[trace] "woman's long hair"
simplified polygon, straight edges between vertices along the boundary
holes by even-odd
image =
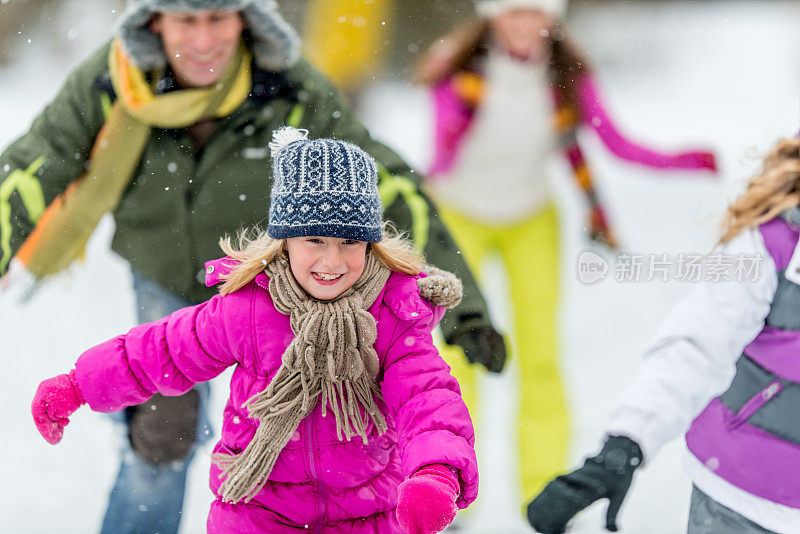
[[[729,207],[723,219],[721,237],[718,243],[726,243],[744,231],[769,221],[784,211],[800,204],[800,137],[790,139],[782,139],[765,158],[762,172],[750,180],[746,189]]]
[[[477,17],[458,26],[435,42],[423,56],[415,72],[414,82],[423,85],[435,85],[458,70],[474,68],[476,62],[486,55],[491,41],[491,23],[486,17]],[[551,32],[549,39],[551,49],[549,67],[551,83],[560,90],[564,104],[573,107],[577,107],[577,96],[576,83],[583,74],[589,72],[590,68],[587,60],[562,27],[557,23]]]
[[[285,239],[274,239],[264,231],[254,228],[242,231],[238,234],[235,245],[229,235],[220,239],[220,246],[227,256],[239,262],[230,273],[222,277],[225,281],[219,291],[223,295],[231,293],[250,283],[278,254],[286,254]],[[419,274],[425,264],[424,257],[418,250],[389,223],[385,223],[382,241],[368,244],[377,259],[388,269],[414,275]]]

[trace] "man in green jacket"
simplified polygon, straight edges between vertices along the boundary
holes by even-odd
[[[111,211],[117,224],[111,248],[131,264],[140,323],[155,320],[181,307],[207,300],[214,291],[204,286],[204,262],[219,256],[218,238],[265,220],[272,180],[267,147],[272,131],[286,124],[309,130],[311,136],[346,139],[366,149],[379,162],[381,195],[387,218],[409,234],[433,264],[456,273],[464,282],[465,300],[443,319],[444,339],[463,347],[468,358],[499,370],[506,353],[501,338],[491,327],[483,298],[434,207],[420,191],[417,176],[393,151],[372,139],[331,83],[300,57],[298,37],[276,11],[274,0],[131,0],[118,26],[118,37],[73,71],[56,97],[34,121],[30,130],[0,154],[0,274],[26,272],[41,279],[62,269],[82,253],[83,246],[103,213]],[[206,386],[180,397],[159,397],[119,414],[128,425],[128,443],[103,524],[103,532],[177,532],[188,464],[197,443],[208,435],[205,413]]]

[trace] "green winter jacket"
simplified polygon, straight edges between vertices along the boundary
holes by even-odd
[[[186,298],[198,302],[211,297],[215,291],[203,284],[203,262],[220,256],[219,237],[256,225],[266,228],[272,175],[268,146],[272,131],[286,124],[308,129],[312,138],[331,137],[350,141],[368,151],[379,163],[381,192],[386,218],[408,232],[418,246],[422,246],[429,262],[457,274],[464,283],[464,300],[442,323],[446,340],[465,329],[490,325],[484,300],[455,245],[430,201],[419,191],[419,179],[394,151],[373,140],[332,84],[303,60],[285,73],[266,72],[253,64],[252,94],[234,113],[217,121],[214,132],[201,151],[196,149],[186,130],[154,129],[133,179],[113,215],[117,226],[111,247],[145,277]],[[43,206],[48,204],[84,171],[92,144],[115,97],[108,73],[108,44],[70,75],[57,96],[34,121],[29,131],[0,154],[0,230],[0,275],[7,269],[8,261],[32,230]]]

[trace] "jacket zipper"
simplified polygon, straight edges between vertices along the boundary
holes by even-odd
[[[313,533],[321,533],[322,529],[326,505],[325,507],[324,485],[321,480],[319,474],[319,470],[315,453],[316,434],[315,431],[315,415],[313,410],[312,413],[306,418],[304,422],[306,426],[306,439],[307,457],[310,471],[312,478],[316,484],[317,492],[317,497],[315,501],[316,518],[313,524]]]
[[[746,402],[737,412],[732,421],[732,426],[738,426],[745,422],[767,403],[771,400],[783,389],[783,384],[777,379],[771,382],[764,388]]]

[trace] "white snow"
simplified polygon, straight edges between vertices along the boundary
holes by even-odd
[[[609,107],[624,131],[652,145],[676,149],[699,144],[714,148],[720,156],[722,175],[716,179],[674,172],[660,173],[617,161],[590,135],[585,137],[592,168],[626,250],[637,253],[676,254],[707,251],[714,240],[716,219],[758,164],[758,159],[779,136],[793,135],[800,125],[800,10],[795,2],[747,1],[623,3],[575,13],[573,31],[593,59]],[[6,371],[0,378],[0,419],[3,423],[0,502],[4,504],[0,520],[1,532],[46,532],[81,533],[97,531],[117,465],[117,433],[107,419],[84,408],[75,414],[61,444],[50,447],[36,432],[28,408],[39,381],[69,370],[81,351],[135,324],[127,264],[107,250],[113,224],[106,218],[90,243],[86,262],[75,267],[69,275],[48,285],[30,304],[20,307],[7,297],[0,297],[0,336]],[[596,449],[604,417],[615,397],[633,374],[639,355],[662,316],[690,286],[676,282],[620,283],[609,280],[585,287],[575,277],[575,261],[586,247],[581,238],[582,202],[562,164],[555,179],[564,220],[563,276],[563,359],[574,416],[575,441],[572,452],[574,463]],[[116,14],[100,8],[104,0],[64,0],[68,7],[49,35],[22,33],[25,49],[19,61],[0,70],[0,146],[5,146],[22,132],[57,90],[68,70],[107,36]],[[503,436],[487,443],[482,466],[482,499],[471,515],[472,532],[527,532],[520,520],[517,499],[509,489],[513,469],[511,403],[507,378],[487,379],[488,397],[497,399],[491,410],[489,436]],[[676,440],[640,474],[618,520],[625,532],[667,534],[684,531],[690,486],[679,466],[681,440]],[[396,146],[411,161],[424,168],[430,141],[425,94],[394,85],[383,85],[370,92],[364,103],[367,119],[375,134]],[[211,494],[207,488],[208,452],[204,450],[192,467],[181,533],[203,533]],[[602,533],[603,503],[578,518],[572,532]],[[215,381],[212,421],[218,422],[227,386],[227,376]],[[501,292],[503,280],[495,266],[490,281]],[[500,302],[492,307],[501,322],[509,322]],[[96,17],[84,17],[88,3]]]

